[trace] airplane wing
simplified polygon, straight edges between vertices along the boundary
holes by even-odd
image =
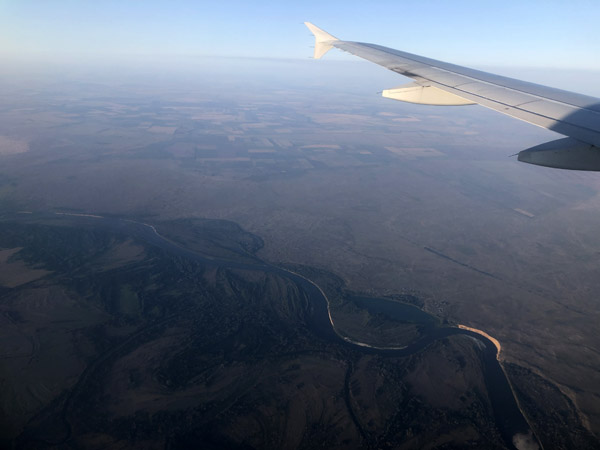
[[[459,105],[478,104],[527,122],[552,130],[567,137],[542,144],[519,152],[517,160],[537,165],[567,169],[600,171],[600,99],[468,68],[373,44],[340,40],[309,22],[304,23],[315,36],[314,58],[318,59],[334,47],[375,63],[395,72],[413,79],[413,83],[382,91],[382,95],[392,99],[421,104],[440,105]]]

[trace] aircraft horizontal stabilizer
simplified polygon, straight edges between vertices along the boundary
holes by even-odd
[[[518,157],[519,161],[531,164],[555,168],[577,170],[600,171],[600,148],[594,146],[571,138],[562,138],[557,140],[544,143],[519,152]]]

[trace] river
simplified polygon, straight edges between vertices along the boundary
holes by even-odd
[[[158,230],[152,225],[130,220],[83,214],[55,213],[84,223],[104,227],[142,240],[165,251],[203,264],[235,269],[271,272],[293,281],[305,292],[310,303],[310,313],[307,323],[311,331],[323,339],[330,340],[364,353],[398,357],[406,357],[423,350],[435,341],[454,335],[466,335],[478,340],[484,345],[481,354],[484,377],[496,424],[504,441],[508,448],[522,450],[541,448],[519,406],[500,361],[497,359],[498,349],[495,343],[477,332],[452,326],[441,326],[437,318],[413,306],[388,299],[378,298],[356,297],[351,300],[371,312],[384,314],[394,319],[415,323],[421,326],[421,337],[403,348],[388,348],[376,347],[347,338],[336,331],[327,296],[316,283],[301,275],[259,260],[255,262],[238,262],[209,257],[180,246],[159,234]],[[51,214],[35,214],[27,213],[27,218],[38,217],[51,217]]]

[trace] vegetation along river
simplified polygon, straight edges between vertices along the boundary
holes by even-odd
[[[160,235],[154,226],[129,220],[81,214],[58,213],[83,222],[109,228],[119,232],[144,241],[171,253],[203,264],[235,269],[266,271],[286,278],[297,284],[305,293],[309,301],[309,313],[307,324],[314,333],[323,339],[330,340],[361,352],[399,357],[406,357],[421,351],[437,340],[454,335],[465,335],[476,339],[484,345],[481,354],[483,364],[484,376],[497,427],[508,447],[519,450],[540,447],[519,407],[507,377],[498,358],[497,344],[485,336],[470,329],[440,325],[437,319],[414,306],[382,298],[353,297],[352,302],[372,313],[384,314],[394,319],[419,324],[422,336],[403,348],[386,348],[369,346],[340,335],[336,330],[329,308],[329,302],[326,295],[317,284],[301,275],[256,259],[255,262],[239,262],[205,256],[187,248],[182,247]],[[524,444],[524,437],[529,437],[529,443]]]

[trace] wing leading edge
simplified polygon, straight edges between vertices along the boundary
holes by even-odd
[[[600,171],[600,99],[493,74],[444,62],[373,44],[340,40],[309,22],[304,22],[315,37],[315,58],[319,59],[332,48],[337,48],[382,66],[397,73],[413,79],[413,83],[382,91],[384,97],[415,103],[435,105],[458,105],[479,104],[510,116],[554,131],[567,137],[546,143],[520,152],[518,156],[519,161],[544,166],[567,169]]]

